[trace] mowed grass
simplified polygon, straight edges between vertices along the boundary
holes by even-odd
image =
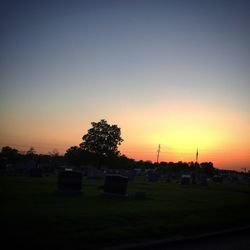
[[[7,240],[9,245],[18,242],[19,246],[45,248],[49,246],[70,248],[78,246],[88,249],[119,244],[138,242],[146,240],[169,238],[213,231],[238,226],[250,225],[250,187],[211,183],[208,187],[192,185],[185,187],[178,184],[163,183],[148,183],[143,177],[139,177],[128,185],[129,198],[117,200],[100,198],[100,185],[104,184],[102,180],[84,180],[83,185],[84,195],[73,197],[58,196],[56,192],[57,176],[40,178],[0,176],[0,194],[1,198],[0,213],[0,223],[3,230],[2,239]],[[145,200],[135,199],[135,193],[139,191],[145,191],[147,196]]]

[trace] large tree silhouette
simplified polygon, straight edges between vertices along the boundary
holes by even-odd
[[[91,122],[92,128],[89,129],[87,134],[85,134],[82,138],[83,142],[79,145],[82,149],[95,154],[99,156],[100,162],[102,157],[108,157],[116,155],[120,154],[119,153],[118,149],[118,145],[120,145],[123,140],[121,137],[121,129],[116,125],[109,125],[106,120],[103,119],[99,122]],[[100,166],[101,162],[99,165]]]

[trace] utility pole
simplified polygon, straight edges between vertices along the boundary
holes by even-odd
[[[247,172],[247,168],[240,168],[243,169],[246,174]]]
[[[196,163],[198,163],[198,148],[197,146],[196,157]]]
[[[192,180],[193,184],[196,184],[197,182],[197,175],[198,161],[198,148],[197,146],[196,155],[196,159],[194,167],[194,171],[192,176]]]
[[[160,149],[160,144],[158,145],[157,156],[157,165],[159,163],[159,159]]]

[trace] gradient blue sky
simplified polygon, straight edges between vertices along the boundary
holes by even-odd
[[[103,118],[120,126],[125,140],[121,151],[131,157],[154,160],[157,144],[161,143],[166,152],[190,152],[176,155],[162,155],[162,160],[192,160],[191,152],[198,144],[204,146],[205,160],[214,160],[217,165],[228,167],[249,166],[250,156],[250,105],[249,62],[250,42],[249,15],[250,1],[174,1],[118,0],[116,1],[10,1],[2,2],[1,11],[1,95],[1,105],[0,146],[17,144],[20,150],[27,150],[29,146],[34,146],[39,152],[47,152],[57,147],[62,154],[68,146],[80,144],[82,136],[90,126],[90,121],[97,121]],[[173,145],[175,141],[182,139],[171,136],[185,133],[182,140],[194,140]],[[201,140],[214,137],[213,143],[202,145]],[[195,131],[199,130],[199,134],[192,133],[192,126]],[[171,135],[166,130],[170,126]],[[217,141],[221,134],[223,139]],[[217,152],[224,150],[222,155]],[[234,152],[235,156],[228,158]]]

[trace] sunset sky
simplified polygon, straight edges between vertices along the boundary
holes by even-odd
[[[197,146],[199,150],[199,161],[212,161],[217,168],[238,169],[245,167],[250,168],[250,31],[250,1],[237,0],[233,1],[153,0],[95,1],[11,1],[1,2],[0,80],[0,147],[10,145],[24,152],[33,146],[38,153],[47,153],[56,148],[62,155],[69,146],[79,145],[83,136],[91,126],[91,122],[105,119],[111,124],[116,124],[121,128],[123,140],[120,152],[135,159],[156,161],[157,147],[161,144],[160,161],[194,161]]]

